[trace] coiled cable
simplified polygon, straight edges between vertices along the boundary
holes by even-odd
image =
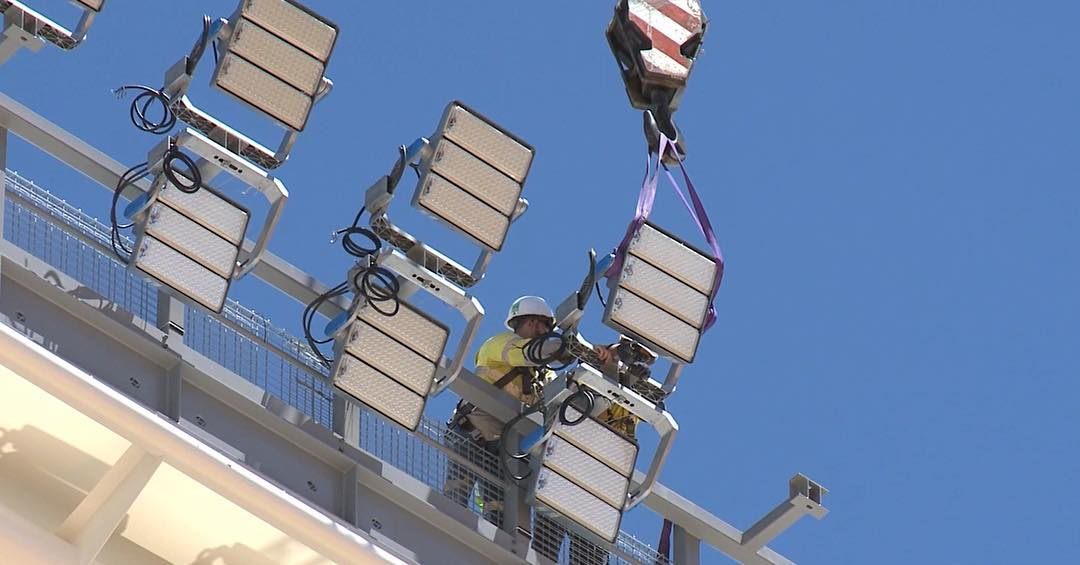
[[[164,93],[162,89],[156,89],[145,85],[135,84],[128,84],[112,90],[118,97],[122,97],[127,90],[136,90],[141,92],[132,99],[129,111],[129,116],[132,123],[139,130],[156,135],[162,135],[168,133],[176,125],[177,119],[171,108],[171,101],[168,95]],[[150,118],[149,113],[151,106],[156,102],[161,105],[161,118]]]
[[[580,386],[577,390],[564,400],[560,407],[558,416],[561,423],[568,426],[575,426],[585,420],[592,412],[595,405],[595,393],[588,389]],[[581,411],[581,416],[573,421],[567,417],[567,411],[572,405],[575,410]],[[584,401],[584,408],[573,406],[579,397]]]
[[[194,159],[179,149],[174,143],[170,142],[170,146],[163,155],[163,172],[168,181],[181,192],[192,194],[198,191],[202,186],[202,175]],[[177,162],[181,163],[185,169],[177,168]]]
[[[511,460],[522,462],[527,466],[528,450],[516,453],[511,453],[509,446],[508,440],[514,427],[529,416],[543,410],[543,402],[537,402],[536,404],[527,408],[504,425],[501,436],[500,446],[500,450],[503,456],[500,458],[505,472],[512,479],[519,482],[530,478],[532,471],[530,467],[524,475],[519,475],[511,469]]]
[[[120,261],[127,264],[133,251],[127,248],[120,233],[120,229],[127,229],[133,226],[132,222],[121,224],[118,219],[117,206],[121,195],[126,188],[144,178],[149,174],[148,164],[144,162],[130,168],[121,175],[114,191],[110,210],[111,232],[110,236],[112,249],[114,253]]]
[[[530,339],[522,348],[523,355],[527,361],[540,367],[555,371],[563,369],[573,362],[572,360],[560,366],[553,367],[549,364],[560,359],[566,354],[568,346],[563,335],[556,332],[550,332]],[[545,351],[549,350],[552,340],[558,340],[558,346],[545,355]]]
[[[349,291],[349,287],[347,282],[343,282],[319,296],[306,306],[302,316],[302,326],[305,338],[312,351],[322,365],[328,369],[331,367],[331,360],[326,357],[320,349],[319,345],[327,343],[333,340],[333,336],[321,339],[315,339],[312,333],[311,326],[318,311],[319,307],[327,301],[345,294]]]

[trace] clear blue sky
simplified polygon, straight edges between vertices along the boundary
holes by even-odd
[[[802,521],[771,545],[801,563],[1023,563],[1080,561],[1075,485],[1080,472],[1077,406],[1080,395],[1080,109],[1080,53],[1075,30],[1080,4],[1066,1],[1002,2],[993,0],[822,2],[708,2],[711,29],[678,117],[690,148],[688,164],[705,200],[729,263],[718,301],[720,318],[669,405],[682,428],[662,481],[734,525],[744,529],[785,496],[787,477],[800,470],[832,490],[824,522]],[[271,249],[329,284],[343,278],[348,260],[326,241],[331,230],[351,220],[367,185],[390,167],[396,145],[432,132],[447,101],[459,97],[531,142],[539,152],[524,194],[533,202],[477,292],[490,313],[484,332],[494,332],[509,300],[525,292],[561,299],[578,281],[585,247],[613,247],[633,212],[644,152],[639,115],[630,109],[602,33],[612,7],[609,1],[312,2],[311,6],[341,24],[342,34],[329,72],[338,87],[317,111],[280,176],[293,194]],[[22,53],[0,69],[0,89],[125,162],[139,162],[156,140],[135,131],[108,89],[127,82],[155,83],[198,34],[201,14],[228,15],[234,1],[157,2],[110,0],[88,43],[75,52]],[[108,194],[19,143],[8,165],[105,218]],[[301,307],[258,283],[238,285],[235,297],[295,330]],[[687,216],[670,193],[661,192],[655,218],[689,236]],[[643,508],[630,514],[625,527],[654,544],[660,520]],[[452,401],[441,398],[431,409],[445,412]],[[724,562],[710,549],[706,562]]]

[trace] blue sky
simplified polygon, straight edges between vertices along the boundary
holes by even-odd
[[[770,545],[800,563],[1030,563],[1080,560],[1072,484],[1080,473],[1076,408],[1080,393],[1080,165],[1080,64],[1075,32],[1080,4],[1065,1],[823,2],[707,2],[710,31],[677,118],[689,146],[688,166],[702,194],[729,263],[718,301],[719,319],[669,405],[682,429],[661,480],[738,528],[746,528],[785,496],[787,478],[800,470],[829,488],[827,519],[800,522]],[[476,292],[489,312],[484,332],[495,332],[508,302],[523,292],[559,300],[576,286],[586,247],[614,247],[633,212],[644,152],[639,115],[630,109],[603,35],[611,2],[312,2],[308,4],[340,24],[342,33],[329,73],[337,88],[317,110],[280,176],[292,194],[271,249],[329,284],[341,280],[349,263],[328,233],[351,220],[369,183],[389,169],[397,145],[432,132],[447,101],[460,98],[529,141],[539,150],[525,193],[532,203]],[[74,52],[21,53],[0,69],[0,89],[124,162],[140,162],[155,140],[129,127],[126,101],[115,101],[108,89],[130,82],[155,84],[197,35],[202,13],[225,17],[236,5],[232,1],[144,2],[111,0],[84,46]],[[9,165],[101,217],[107,216],[107,194],[24,144],[13,144]],[[233,296],[294,330],[302,307],[255,281],[245,281]],[[684,235],[694,236],[680,202],[662,190],[654,219]],[[644,508],[630,514],[624,527],[654,544],[660,519]],[[206,69],[198,80],[209,105],[229,113],[239,108],[205,91]],[[431,242],[458,250],[444,231]],[[453,401],[443,397],[430,408],[445,413]],[[705,562],[724,562],[719,553],[707,549]]]

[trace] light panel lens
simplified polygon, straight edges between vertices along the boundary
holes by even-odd
[[[599,460],[625,477],[631,477],[636,463],[638,451],[637,445],[592,418],[586,418],[574,426],[559,425],[556,429],[555,436],[562,438]],[[571,407],[567,407],[568,418],[575,421],[581,417],[581,413]]]
[[[411,389],[415,393],[426,396],[430,390],[435,376],[436,365],[397,341],[362,321],[357,321],[352,325],[346,346],[346,351]]]
[[[95,12],[100,12],[103,6],[105,0],[77,0],[78,3],[87,8]]]
[[[222,277],[231,278],[239,249],[202,226],[161,202],[154,204],[150,209],[144,230],[156,239],[165,243],[184,254],[198,261]]]
[[[520,183],[512,179],[447,139],[441,139],[435,147],[431,168],[443,177],[480,199],[506,216],[510,216],[516,207],[522,188]]]
[[[318,60],[248,20],[241,20],[237,25],[229,42],[228,50],[237,54],[309,95],[313,95],[317,92],[324,73],[324,65]]]
[[[544,467],[540,469],[537,481],[536,499],[577,523],[583,526],[613,544],[618,534],[622,511],[611,506],[568,479],[548,468]]]
[[[692,363],[700,337],[699,329],[682,321],[649,302],[625,289],[619,288],[609,308],[609,320],[623,327],[645,340],[650,342],[660,349],[670,353],[685,363]]]
[[[410,430],[416,430],[425,406],[425,397],[419,395],[358,359],[347,353],[343,353],[338,360],[334,376],[334,384],[340,390]]]
[[[659,305],[664,309],[697,328],[702,328],[708,309],[708,297],[678,280],[661,271],[645,261],[633,256],[627,256],[618,284],[654,304]]]
[[[241,8],[241,15],[256,22],[261,26],[302,49],[312,56],[325,63],[329,58],[335,42],[337,30],[329,21],[290,2],[283,0],[245,0]]]
[[[229,242],[237,246],[242,244],[250,216],[248,212],[205,187],[193,193],[186,193],[177,189],[169,183],[158,194],[159,201],[165,202],[172,208],[197,221]]]
[[[668,273],[704,294],[711,295],[716,273],[716,265],[713,259],[693,249],[646,223],[642,225],[628,247],[628,252],[644,259],[661,270]]]
[[[493,251],[500,251],[509,227],[509,218],[501,214],[496,210],[437,174],[430,173],[425,176],[422,187],[417,195],[416,203]]]
[[[553,436],[547,442],[544,449],[543,465],[550,468],[567,477],[573,477],[574,481],[615,508],[622,508],[625,501],[629,485],[629,479],[565,440],[557,436]]]
[[[449,329],[437,321],[422,314],[405,302],[401,302],[399,311],[393,316],[386,316],[377,312],[372,308],[364,308],[358,313],[358,318],[383,332],[418,353],[431,362],[436,363],[441,359],[449,334]]]
[[[221,312],[228,289],[229,282],[195,261],[149,235],[145,235],[141,240],[140,244],[133,257],[134,266],[198,303],[215,312]]]
[[[312,105],[312,98],[296,88],[266,72],[235,54],[229,53],[224,56],[216,74],[216,85],[226,91],[287,126],[297,131],[303,130]]]
[[[530,168],[534,152],[480,117],[474,115],[462,106],[455,104],[450,109],[441,134],[450,139],[471,153],[500,170],[520,184],[523,184]]]

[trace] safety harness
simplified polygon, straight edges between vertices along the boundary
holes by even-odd
[[[518,366],[513,368],[494,383],[495,387],[501,390],[516,379],[520,379],[522,395],[529,395],[535,392],[542,392],[543,386],[539,381],[539,368],[525,367]],[[466,418],[478,408],[473,403],[460,399],[447,423],[447,427],[451,429],[460,428],[464,429],[466,424],[471,425]]]

